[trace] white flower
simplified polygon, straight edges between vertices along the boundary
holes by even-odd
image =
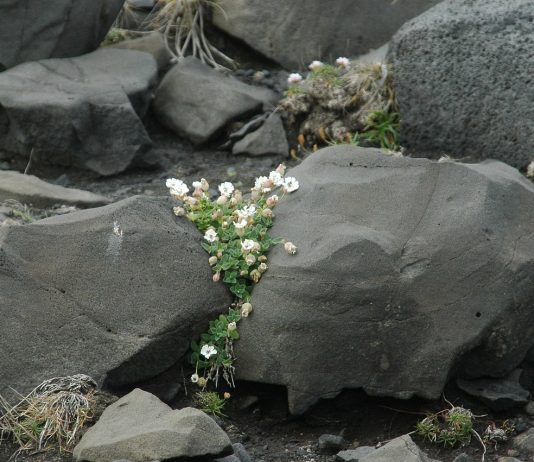
[[[336,59],[336,64],[341,67],[345,68],[345,69],[349,67],[350,63],[350,61],[348,58],[344,57],[340,57]]]
[[[191,382],[193,383],[197,383],[199,380],[199,375],[195,373],[196,374],[192,374],[191,378]]]
[[[235,228],[238,229],[244,229],[248,225],[248,221],[244,218],[239,221],[234,223]]]
[[[263,184],[269,180],[270,179],[264,176],[261,176],[255,179],[255,185],[253,189],[260,190],[262,190]]]
[[[228,325],[228,331],[235,331],[237,327],[236,322],[230,322]]]
[[[295,191],[299,189],[299,184],[295,177],[286,177],[284,181],[283,188],[286,192],[290,193]]]
[[[217,350],[214,346],[206,344],[202,346],[200,353],[203,356],[207,359],[208,359],[212,356],[217,354]]]
[[[247,264],[249,266],[253,265],[256,261],[256,257],[253,255],[250,254],[246,256],[245,261]]]
[[[301,75],[298,73],[291,73],[288,78],[288,83],[291,84],[296,84],[300,83],[303,79],[302,75]]]
[[[308,66],[311,71],[315,71],[322,67],[323,65],[323,63],[321,61],[315,60]]]
[[[174,207],[173,210],[175,215],[179,217],[183,216],[185,215],[185,211],[183,207]]]
[[[219,185],[219,190],[222,196],[229,198],[232,194],[234,190],[234,187],[232,183],[228,182],[223,183]]]
[[[527,177],[532,178],[534,178],[534,161],[533,161],[528,165],[527,170]]]
[[[186,195],[189,191],[189,189],[186,184],[182,181],[178,179],[167,179],[166,182],[166,187],[170,189],[170,193],[173,195],[180,197]]]
[[[256,212],[256,208],[255,205],[250,205],[243,208],[244,209],[237,210],[238,217],[241,219],[246,219],[254,216]]]
[[[202,189],[202,183],[199,181],[194,181],[192,184],[193,188],[198,189]]]
[[[241,246],[243,251],[248,252],[254,249],[256,245],[256,241],[250,239],[246,239],[241,242]]]
[[[284,183],[284,179],[282,175],[278,172],[276,171],[272,171],[269,176],[269,180],[271,180],[275,186],[282,186]]]
[[[211,243],[215,242],[219,240],[219,238],[215,229],[211,228],[210,228],[205,232],[204,239]]]
[[[296,253],[297,252],[297,248],[294,244],[290,242],[286,242],[284,246],[285,249],[287,253],[292,255]]]

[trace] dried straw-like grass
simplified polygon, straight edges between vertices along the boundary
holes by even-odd
[[[229,70],[236,67],[234,60],[215,47],[207,38],[205,34],[205,21],[207,16],[212,8],[217,8],[224,12],[216,0],[160,0],[157,5],[139,27],[145,31],[159,31],[164,35],[166,47],[176,63],[188,56],[194,56],[204,63],[220,70]],[[124,5],[121,17],[127,18],[131,13],[129,5]]]
[[[96,384],[88,375],[79,374],[73,376],[52,378],[43,382],[26,396],[21,396],[19,403],[12,407],[4,398],[0,396],[0,408],[2,412],[0,419],[0,441],[10,436],[19,449],[15,455],[23,451],[38,452],[57,447],[62,452],[71,452],[80,430],[93,419],[93,409],[96,402],[95,396]]]

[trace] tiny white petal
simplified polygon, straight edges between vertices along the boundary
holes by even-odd
[[[302,75],[301,75],[298,73],[291,73],[288,78],[288,83],[292,84],[295,83],[300,83],[303,79]]]
[[[284,181],[283,187],[286,192],[290,193],[295,191],[299,189],[299,182],[293,177],[286,177]]]

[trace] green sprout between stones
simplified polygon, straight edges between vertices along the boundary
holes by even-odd
[[[227,401],[230,397],[230,393],[224,393],[222,399],[217,392],[210,392],[202,391],[195,394],[197,404],[200,409],[207,414],[212,415],[216,417],[226,417],[223,412]]]
[[[320,61],[314,61],[310,66],[310,78],[313,80],[320,80],[332,86],[342,85],[343,83],[341,68],[331,65],[319,62]]]
[[[399,137],[400,117],[399,113],[395,112],[388,113],[384,111],[374,111],[369,115],[367,124],[362,135],[362,136],[370,142],[379,145],[381,148],[395,151],[399,149]]]
[[[477,418],[486,416],[475,416],[470,410],[460,406],[455,406],[447,401],[449,407],[433,414],[430,414],[416,424],[415,433],[424,440],[447,447],[452,448],[459,446],[466,446],[470,444],[473,437],[480,443],[483,449],[482,462],[484,462],[488,443],[495,446],[500,443],[508,440],[515,430],[514,426],[510,422],[506,420],[499,426],[492,422],[487,426],[482,435],[475,429],[474,425]]]
[[[211,381],[217,387],[221,376],[230,386],[234,386],[234,365],[233,342],[239,339],[238,323],[252,313],[251,295],[252,289],[260,280],[268,268],[266,254],[271,247],[282,243],[289,254],[296,254],[297,248],[293,243],[270,237],[269,230],[273,224],[273,210],[283,196],[299,189],[299,182],[294,177],[285,177],[285,166],[281,165],[267,176],[257,178],[249,196],[245,198],[230,182],[224,182],[218,186],[220,195],[214,200],[209,195],[209,183],[204,179],[192,183],[193,191],[191,196],[189,188],[184,182],[178,179],[168,179],[166,185],[170,190],[171,196],[182,203],[174,209],[175,215],[187,217],[204,235],[202,246],[209,255],[208,260],[213,272],[213,282],[225,282],[235,297],[235,301],[227,313],[210,322],[207,332],[201,335],[200,340],[191,342],[191,363],[195,368],[195,372],[190,379],[204,390]]]

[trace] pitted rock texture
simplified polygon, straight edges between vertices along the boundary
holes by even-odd
[[[534,146],[534,87],[531,83],[534,68],[534,0],[446,0],[405,25],[393,38],[388,59],[393,64],[395,89],[400,107],[401,121],[401,144],[415,154],[439,156],[445,153],[458,158],[469,157],[476,159],[498,159],[519,168],[525,167],[531,160]]]

